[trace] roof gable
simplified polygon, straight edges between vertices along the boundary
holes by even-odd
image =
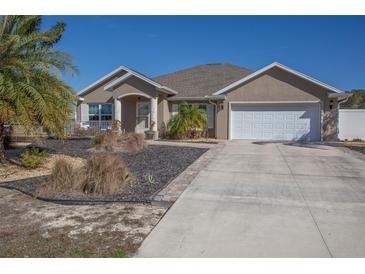
[[[220,95],[230,91],[231,90],[236,87],[243,84],[256,77],[275,67],[277,67],[283,70],[299,77],[331,91],[337,93],[342,93],[342,91],[322,82],[304,74],[300,72],[296,71],[281,64],[276,62],[273,63],[259,70],[240,79],[221,89],[214,93],[212,94],[216,95]]]
[[[88,86],[82,90],[78,93],[79,96],[84,94],[108,79],[111,78],[124,70],[126,73],[116,79],[105,85],[104,90],[111,90],[116,86],[122,83],[130,77],[133,76],[142,80],[154,86],[161,91],[171,95],[173,95],[177,94],[177,92],[170,88],[166,86],[162,85],[143,75],[135,71],[124,66],[121,66],[101,78]]]
[[[119,67],[102,77],[100,78],[96,81],[86,87],[78,92],[77,94],[78,96],[82,95],[86,93],[95,87],[99,85],[110,78],[111,78],[119,74],[120,72],[125,71],[124,68],[125,67],[121,67],[123,66]]]

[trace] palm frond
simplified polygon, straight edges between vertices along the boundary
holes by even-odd
[[[71,56],[64,52],[52,48],[61,38],[65,29],[65,24],[58,23],[47,31],[40,31],[41,16],[2,16],[0,20],[0,126],[11,121],[22,125],[28,130],[34,130],[39,126],[56,135],[62,137],[64,126],[72,110],[72,103],[75,99],[74,91],[55,74],[55,71],[59,74],[68,73],[75,75],[79,72],[74,65]]]

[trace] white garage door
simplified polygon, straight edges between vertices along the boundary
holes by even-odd
[[[291,103],[283,104],[238,104],[232,103],[231,108],[231,139],[249,139],[272,140],[293,140],[316,141],[320,140],[320,109],[318,103],[301,103],[295,104]]]

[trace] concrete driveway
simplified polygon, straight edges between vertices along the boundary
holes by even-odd
[[[338,148],[321,145],[309,145],[274,143],[258,143],[247,141],[232,141],[227,143],[206,168],[201,171],[146,239],[139,250],[138,257],[365,257],[365,157],[359,154]]]

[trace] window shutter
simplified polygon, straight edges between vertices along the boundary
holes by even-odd
[[[82,103],[81,106],[81,121],[89,121],[89,108],[88,104],[84,103]]]
[[[214,105],[210,104],[208,104],[207,107],[207,114],[208,124],[208,128],[214,128]]]
[[[172,104],[172,110],[171,114],[172,118],[176,116],[178,114],[179,110],[179,105],[177,104]]]

